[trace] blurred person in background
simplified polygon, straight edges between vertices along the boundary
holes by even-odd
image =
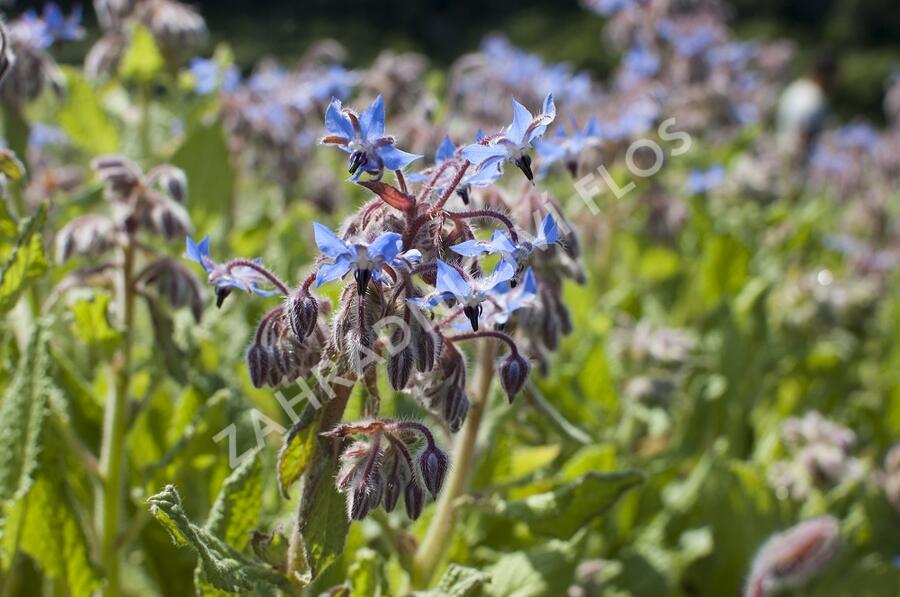
[[[806,165],[816,138],[823,128],[829,111],[828,98],[833,88],[837,67],[836,55],[829,51],[821,52],[808,74],[796,80],[785,88],[779,100],[776,117],[779,150],[783,152],[795,163]]]

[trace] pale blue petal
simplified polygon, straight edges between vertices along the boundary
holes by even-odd
[[[205,236],[199,243],[195,243],[191,237],[186,237],[186,256],[190,259],[195,261],[201,265],[206,272],[210,272],[213,268],[213,263],[209,253],[209,237]]]
[[[498,230],[495,230],[492,235],[491,240],[492,253],[513,253],[515,250],[515,246],[506,234]]]
[[[463,157],[476,166],[483,167],[485,162],[493,158],[505,158],[507,155],[507,149],[501,145],[484,145],[476,143],[466,146],[462,151]]]
[[[385,232],[375,239],[368,247],[369,255],[372,259],[380,257],[386,262],[392,262],[402,248],[402,240],[401,235],[395,232]]]
[[[349,246],[329,229],[325,226],[317,222],[313,222],[315,242],[322,253],[328,257],[336,259],[342,256],[351,254],[351,250]]]
[[[491,248],[482,241],[471,239],[457,244],[450,247],[450,249],[460,255],[468,257],[476,257],[490,253],[491,253]]]
[[[479,280],[479,287],[485,290],[491,290],[499,284],[512,279],[515,275],[515,269],[512,265],[502,259],[496,266],[493,272],[486,278]]]
[[[543,246],[555,243],[558,239],[558,224],[549,212],[543,220],[538,236],[536,245]]]
[[[521,145],[524,140],[526,132],[531,124],[533,119],[532,114],[521,104],[513,98],[512,100],[513,108],[513,120],[507,129],[506,133],[506,137],[516,144]]]
[[[339,278],[346,274],[350,268],[350,262],[349,257],[345,256],[337,259],[334,263],[320,265],[316,275],[316,288],[326,283]]]
[[[362,116],[360,120],[360,125],[362,132],[362,137],[367,140],[375,140],[384,136],[385,122],[385,113],[383,99],[380,94]]]
[[[498,180],[502,175],[502,170],[499,165],[503,158],[494,158],[482,164],[478,172],[464,179],[464,183],[477,188],[483,188],[489,186]]]
[[[406,152],[396,148],[394,145],[381,145],[376,150],[383,162],[384,168],[388,170],[402,170],[412,162],[423,156]]]
[[[329,134],[344,137],[351,141],[356,135],[350,120],[343,115],[341,111],[342,108],[340,100],[333,97],[326,111],[325,120],[326,129]]]
[[[550,121],[554,120],[556,116],[556,109],[552,93],[548,93],[543,103],[542,111],[543,115],[549,116]]]
[[[453,158],[456,150],[456,146],[446,134],[436,153],[435,158],[436,163],[440,163],[449,159]]]
[[[451,266],[440,260],[437,260],[437,271],[436,290],[440,293],[448,293],[464,301],[471,293],[471,289],[469,285],[457,270]]]

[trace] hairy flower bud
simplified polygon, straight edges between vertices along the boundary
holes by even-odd
[[[115,225],[108,217],[91,214],[74,219],[64,226],[57,235],[56,242],[56,258],[58,263],[63,263],[74,255],[95,256],[111,248],[115,241]]]
[[[407,516],[412,520],[418,519],[422,512],[424,505],[424,491],[419,485],[416,479],[412,478],[407,484],[404,491],[404,499]]]
[[[411,376],[413,361],[412,350],[407,346],[389,357],[387,365],[387,369],[388,377],[392,387],[398,391],[404,389],[407,385]]]
[[[820,572],[835,557],[840,545],[840,528],[838,520],[831,516],[821,516],[798,524],[780,533],[775,534],[763,544],[755,557],[745,594],[746,597],[765,597],[776,593],[784,589],[798,587]]]
[[[270,361],[269,356],[265,348],[258,344],[253,344],[248,351],[247,355],[248,367],[252,384],[258,389],[264,386],[270,374]]]
[[[508,355],[503,361],[500,366],[499,373],[501,384],[508,397],[511,404],[515,397],[525,384],[530,369],[530,365],[526,359],[521,356],[517,351]]]
[[[435,499],[443,484],[449,465],[449,459],[447,455],[435,445],[428,445],[421,453],[418,459],[418,463],[425,486],[434,499]]]
[[[410,334],[411,332],[410,347],[415,361],[416,369],[421,372],[431,371],[434,366],[436,356],[439,352],[438,347],[439,341],[437,341],[434,334],[429,330],[420,325],[417,321],[413,321],[410,325]]]
[[[290,326],[295,336],[302,341],[314,330],[317,322],[318,314],[318,304],[316,299],[301,291],[297,291],[289,296],[286,307],[288,313]]]
[[[347,495],[347,503],[348,517],[352,520],[362,520],[369,511],[371,506],[370,501],[368,478],[360,474],[354,481],[350,491]]]
[[[470,405],[470,401],[463,388],[454,385],[448,392],[445,398],[443,413],[444,419],[448,426],[451,432],[455,433],[459,431],[465,421]]]

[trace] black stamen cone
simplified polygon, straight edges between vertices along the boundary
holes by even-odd
[[[515,160],[515,165],[521,169],[526,176],[529,181],[533,181],[534,176],[531,167],[531,157],[527,154],[525,154]]]
[[[566,163],[566,167],[572,178],[576,178],[577,176],[578,164],[576,160],[571,160]]]
[[[216,289],[216,307],[220,309],[225,299],[230,295],[231,291],[231,287],[221,287]]]
[[[367,269],[358,269],[354,271],[354,277],[357,283],[358,296],[364,296],[367,288],[368,283],[371,278],[371,271]]]
[[[461,199],[465,205],[469,205],[470,201],[470,189],[469,185],[464,185],[456,189],[456,193]]]
[[[476,306],[465,306],[463,310],[465,315],[469,320],[471,324],[473,331],[478,331],[479,327],[479,317],[481,310],[480,305]]]
[[[357,151],[351,154],[349,165],[349,174],[355,174],[358,169],[365,163],[367,162],[367,157],[365,152]]]

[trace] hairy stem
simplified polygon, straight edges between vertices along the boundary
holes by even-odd
[[[494,360],[496,353],[496,342],[485,338],[480,345],[478,373],[476,377],[472,403],[463,427],[457,436],[453,452],[453,465],[425,537],[416,552],[413,561],[413,584],[418,587],[424,587],[429,584],[448,547],[453,529],[455,514],[455,503],[465,490],[475,458],[477,438],[489,395],[494,372]]]
[[[133,274],[134,264],[134,247],[129,239],[121,250],[122,267],[117,283],[117,296],[122,334],[121,345],[114,357],[112,365],[114,380],[105,404],[100,461],[99,465],[102,481],[99,485],[97,505],[101,542],[101,555],[107,578],[103,591],[105,596],[117,596],[119,592],[119,546],[117,541],[122,510],[125,455],[125,439],[127,419],[128,391],[130,380],[130,369],[133,315],[135,299]]]

